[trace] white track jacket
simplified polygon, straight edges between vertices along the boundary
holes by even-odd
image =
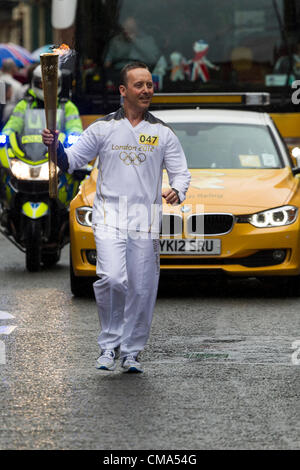
[[[66,150],[69,166],[68,172],[72,173],[75,169],[81,168],[97,155],[99,156],[97,185],[93,211],[93,225],[105,225],[134,231],[158,233],[161,221],[162,187],[162,176],[164,167],[168,174],[170,186],[179,192],[180,202],[183,202],[191,178],[184,153],[178,138],[169,127],[150,113],[146,112],[144,120],[134,127],[125,116],[124,109],[120,109],[96,121],[87,128],[80,137],[76,144]]]

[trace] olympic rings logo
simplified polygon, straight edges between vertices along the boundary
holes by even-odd
[[[129,152],[129,153],[123,151],[119,154],[119,158],[127,165],[131,165],[132,164],[137,166],[144,162],[146,159],[146,155],[143,153],[141,153],[137,154],[133,152]]]

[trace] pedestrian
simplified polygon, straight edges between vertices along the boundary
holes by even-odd
[[[0,80],[11,85],[11,93],[10,97],[6,102],[4,107],[2,119],[3,123],[7,121],[16,104],[23,98],[24,92],[22,84],[17,80],[14,77],[18,70],[18,68],[13,60],[14,59],[5,59],[2,63],[0,78]]]
[[[2,129],[6,121],[4,112],[5,108],[5,104],[11,99],[12,93],[12,87],[10,83],[4,81],[3,79],[3,82],[0,75],[0,126],[0,131],[2,131]]]
[[[94,291],[97,304],[101,330],[98,340],[101,352],[96,364],[97,369],[115,370],[117,354],[120,353],[121,365],[126,372],[142,372],[143,368],[138,359],[138,355],[142,351],[148,340],[157,293],[160,263],[159,256],[159,232],[162,196],[170,204],[177,204],[184,201],[190,178],[185,156],[178,139],[171,129],[151,114],[148,110],[153,94],[153,85],[151,73],[145,63],[135,62],[126,65],[121,71],[119,91],[123,100],[122,108],[96,121],[85,130],[77,142],[69,149],[65,149],[58,143],[58,164],[62,170],[72,172],[91,160],[95,155],[99,155],[97,188],[94,201],[92,222],[97,251],[97,262],[96,271],[99,278],[94,284]],[[167,171],[171,187],[161,192],[163,166]],[[42,134],[44,143],[49,146],[55,137],[46,128]]]

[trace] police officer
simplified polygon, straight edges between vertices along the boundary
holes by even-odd
[[[23,155],[23,151],[19,147],[17,135],[22,133],[25,123],[26,123],[26,127],[32,135],[36,133],[36,129],[34,129],[30,132],[30,122],[26,122],[26,109],[44,109],[44,97],[42,85],[42,77],[41,66],[39,65],[34,69],[32,77],[31,86],[28,90],[25,97],[17,103],[10,117],[4,127],[2,132],[7,135],[9,140],[12,151],[17,156]],[[78,110],[74,103],[68,99],[58,98],[58,109],[63,112],[64,133],[60,134],[59,139],[63,142],[68,135],[71,134],[80,135],[82,132],[82,125]],[[62,75],[60,70],[58,73],[58,97],[62,87]]]

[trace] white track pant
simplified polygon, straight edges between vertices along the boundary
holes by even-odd
[[[101,330],[98,341],[101,350],[108,349],[113,349],[120,346],[120,356],[123,357],[130,353],[136,354],[142,351],[149,337],[156,298],[159,278],[159,240],[150,238],[144,239],[139,238],[135,239],[125,232],[118,229],[103,227],[97,225],[93,227],[97,251],[97,264],[96,271],[99,278],[94,284],[94,290],[97,304]]]

